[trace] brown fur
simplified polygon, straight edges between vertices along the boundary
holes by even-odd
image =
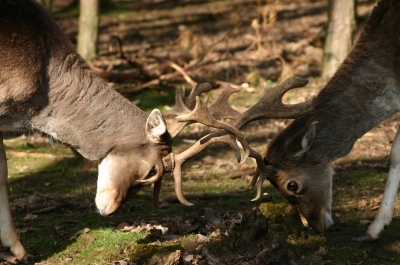
[[[0,0],[0,98],[0,131],[15,130],[22,127],[42,131],[54,138],[73,147],[88,159],[105,161],[99,176],[98,188],[96,202],[101,214],[106,215],[117,209],[131,187],[136,190],[142,186],[140,181],[148,178],[150,174],[159,178],[164,173],[163,160],[171,151],[171,138],[168,131],[162,129],[165,122],[160,112],[153,112],[150,116],[141,110],[105,84],[76,52],[73,46],[47,12],[33,0]],[[3,244],[11,247],[13,254],[20,259],[26,254],[16,235],[5,194],[0,199],[0,227]],[[4,190],[7,177],[5,156],[0,156],[0,172],[0,189]],[[10,240],[2,237],[10,232]],[[4,146],[0,144],[0,153],[4,151]],[[11,219],[11,223],[1,221]]]

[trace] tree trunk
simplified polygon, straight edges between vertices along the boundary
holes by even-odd
[[[328,0],[329,4],[328,17],[328,24],[325,41],[322,68],[322,77],[327,78],[331,77],[348,54],[352,46],[352,38],[356,28],[355,13],[355,0]]]
[[[97,54],[98,29],[99,21],[99,0],[80,0],[79,30],[78,36],[77,47],[78,52],[84,59],[89,61],[95,58]]]

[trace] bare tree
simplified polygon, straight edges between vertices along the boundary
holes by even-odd
[[[328,78],[332,76],[346,57],[350,50],[352,45],[352,38],[356,27],[355,14],[355,7],[356,5],[355,0],[328,0],[329,4],[328,17],[328,25],[326,35],[322,67],[322,77]]]
[[[99,0],[80,0],[79,30],[77,45],[78,52],[84,59],[89,61],[95,58],[97,54],[98,29],[99,21]]]

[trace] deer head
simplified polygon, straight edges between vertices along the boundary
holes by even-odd
[[[118,145],[99,162],[99,172],[96,199],[96,204],[99,211],[102,215],[108,215],[114,212],[119,206],[125,198],[129,191],[134,194],[144,186],[155,182],[160,179],[166,170],[164,165],[163,158],[168,156],[171,151],[171,147],[172,141],[167,129],[166,123],[160,111],[155,109],[149,115],[146,122],[146,141],[137,146],[125,145]]]
[[[322,232],[333,224],[331,214],[332,192],[332,182],[333,170],[328,161],[324,161],[322,157],[315,157],[310,163],[304,163],[304,159],[313,142],[315,135],[317,122],[311,119],[307,125],[298,130],[297,134],[293,135],[288,134],[299,122],[293,123],[269,143],[267,152],[264,158],[264,163],[274,168],[273,173],[267,178],[280,192],[298,211],[303,219],[307,220],[308,224],[318,232]],[[305,120],[300,118],[298,121]]]

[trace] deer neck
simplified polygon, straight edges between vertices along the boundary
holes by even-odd
[[[346,155],[350,152],[356,140],[381,122],[400,110],[400,104],[399,85],[396,81],[392,73],[387,66],[381,64],[379,59],[375,59],[376,55],[372,56],[366,56],[366,54],[358,54],[358,50],[356,50],[348,57],[334,76],[320,93],[316,100],[316,104],[317,114],[314,120],[318,121],[317,128],[317,132],[310,153],[316,155],[323,155],[330,161]]]
[[[148,115],[119,94],[110,88],[98,77],[92,71],[77,54],[69,54],[62,63],[50,62],[48,87],[42,89],[35,102],[39,106],[46,105],[30,118],[31,126],[72,147],[90,160],[95,160],[103,157],[117,145],[123,145],[124,143],[137,144],[143,143],[146,138],[145,129],[146,120]],[[63,73],[62,77],[56,76],[59,72]]]

